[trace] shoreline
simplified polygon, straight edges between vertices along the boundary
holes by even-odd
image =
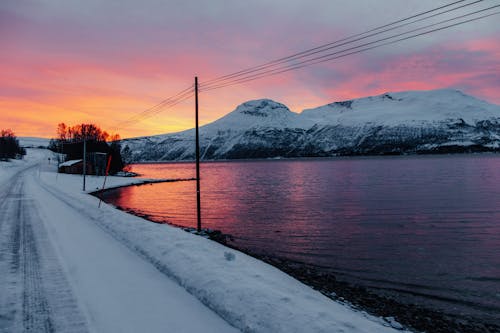
[[[496,321],[486,320],[467,315],[461,316],[419,305],[399,300],[397,296],[381,295],[362,286],[344,280],[340,280],[332,273],[322,267],[275,256],[269,253],[261,254],[242,247],[237,246],[231,236],[218,231],[203,230],[201,236],[212,240],[232,249],[237,250],[268,264],[278,269],[308,286],[320,292],[332,300],[346,304],[354,309],[382,318],[390,324],[394,321],[394,328],[398,328],[399,323],[405,328],[415,331],[435,332],[500,333],[500,326]],[[135,186],[164,182],[190,181],[196,178],[186,178],[184,179],[147,179],[138,183],[124,184],[88,193],[100,199],[102,193],[108,190],[134,185]],[[139,217],[156,224],[167,224],[196,234],[194,229],[170,223],[156,221],[146,214],[140,213],[127,208],[113,205],[114,208]]]
[[[291,157],[282,157],[278,156],[274,157],[245,158],[223,159],[201,159],[199,163],[242,162],[252,162],[275,161],[305,161],[340,160],[363,159],[394,158],[426,157],[433,157],[437,158],[442,157],[456,156],[456,157],[473,155],[474,156],[500,156],[500,151],[473,151],[471,152],[428,152],[412,153],[390,154],[355,154],[347,155],[325,156],[313,156]],[[151,161],[133,161],[127,164],[190,164],[195,163],[195,160],[155,160]]]
[[[392,317],[406,328],[417,331],[442,333],[451,332],[478,333],[495,333],[500,332],[500,326],[490,323],[485,323],[474,317],[459,317],[454,315],[412,304],[407,304],[392,298],[375,294],[365,287],[338,280],[334,274],[325,272],[318,267],[313,265],[272,256],[255,254],[246,252],[246,253],[275,267],[325,295],[331,299],[345,303],[360,311],[365,311],[369,314],[384,318],[390,322]]]
[[[206,238],[255,258],[276,268],[335,301],[342,303],[358,311],[382,318],[397,329],[408,329],[417,332],[455,333],[459,332],[468,333],[500,333],[500,325],[482,322],[480,319],[469,316],[462,317],[413,304],[407,304],[390,297],[379,295],[362,286],[339,280],[334,274],[321,269],[321,267],[268,254],[259,254],[228,242],[232,237],[217,230],[204,230],[198,235]],[[167,224],[191,233],[197,234],[195,229],[169,223],[164,223],[151,220],[148,215],[139,213],[119,206],[112,206],[117,209],[142,218],[152,223],[159,224]]]
[[[132,258],[140,257],[139,262],[151,269],[161,272],[161,282],[166,278],[175,285],[179,285],[199,302],[234,327],[242,331],[277,332],[309,331],[314,332],[328,332],[333,328],[349,332],[395,332],[386,321],[329,300],[322,295],[279,270],[259,260],[210,241],[204,237],[195,237],[180,229],[150,223],[131,214],[126,214],[111,205],[97,206],[99,199],[82,190],[82,178],[74,175],[61,175],[57,178],[55,173],[44,172],[37,175],[35,171],[31,173],[34,177],[27,177],[32,183],[35,197],[46,211],[42,216],[47,217],[48,223],[55,223],[61,227],[54,231],[61,234],[55,241],[64,240],[71,250],[74,242],[65,237],[65,233],[72,233],[78,242],[83,242],[82,247],[78,246],[76,262],[85,266],[78,272],[84,275],[96,272],[92,260],[78,260],[78,253],[88,253],[84,248],[98,238],[102,244],[114,243],[119,251],[103,251],[102,255],[112,261],[128,253],[127,248],[133,253]],[[149,303],[148,293],[155,289],[148,289],[146,284],[147,295],[136,303],[133,295],[129,298],[135,308],[152,306],[154,311],[165,311],[156,307],[157,302]],[[116,179],[108,181],[107,186],[125,185],[125,183],[137,183],[137,179]],[[89,177],[88,188],[95,189],[104,181],[101,177]],[[96,310],[100,310],[98,292],[89,296],[85,292],[85,296],[96,302]],[[117,278],[107,279],[105,273],[103,286]],[[57,207],[64,207],[67,211],[61,216]],[[90,283],[88,291],[92,291],[95,283]],[[120,301],[115,308],[120,310],[122,305]],[[84,232],[74,230],[82,226]],[[89,228],[96,232],[86,233]]]
[[[187,181],[193,181],[196,179],[194,178],[180,178],[178,179],[146,179],[136,183],[122,184],[114,186],[110,186],[103,189],[93,190],[95,191],[86,192],[89,194],[97,197],[100,199],[99,195],[107,191],[116,189],[121,188],[135,186],[139,186],[158,183],[178,182]]]
[[[392,297],[379,295],[360,285],[340,280],[332,273],[319,266],[269,254],[259,254],[250,250],[236,246],[234,242],[228,243],[228,239],[232,240],[231,235],[224,234],[219,231],[214,231],[215,237],[208,238],[230,248],[237,250],[273,266],[333,300],[347,305],[354,309],[383,319],[390,323],[394,322],[402,324],[402,327],[392,326],[397,329],[407,329],[417,332],[454,333],[500,333],[500,325],[493,323],[486,323],[477,318],[470,316],[459,316],[414,304],[405,303]],[[182,228],[189,232],[189,228]]]

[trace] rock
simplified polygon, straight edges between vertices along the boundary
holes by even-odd
[[[234,261],[235,259],[235,254],[231,252],[224,252],[224,256],[227,261]]]

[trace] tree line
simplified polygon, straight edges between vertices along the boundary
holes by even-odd
[[[65,160],[71,160],[82,159],[84,150],[84,141],[86,144],[86,150],[87,154],[97,152],[111,155],[110,174],[114,174],[119,171],[123,170],[125,166],[121,156],[120,136],[117,134],[111,135],[94,124],[79,124],[72,126],[67,126],[64,122],[57,125],[57,137],[50,140],[49,149],[55,152],[67,155]]]
[[[0,131],[0,160],[6,160],[10,159],[19,158],[26,154],[26,150],[20,146],[19,142],[13,131],[9,129],[5,129]]]

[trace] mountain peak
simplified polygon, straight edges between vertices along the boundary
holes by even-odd
[[[339,124],[360,126],[364,124],[381,124],[391,126],[395,126],[412,122],[447,121],[451,119],[460,119],[469,124],[473,124],[478,120],[498,117],[498,107],[475,98],[455,89],[437,89],[439,90],[390,92],[379,95],[332,103],[313,109],[304,110],[301,115],[312,120],[317,123]]]
[[[278,128],[285,128],[289,127],[296,128],[308,127],[313,126],[307,121],[303,121],[299,115],[289,110],[289,108],[283,104],[269,99],[259,99],[245,102],[241,104],[233,111],[209,125],[204,126],[204,131],[217,131],[221,128],[241,129],[269,127]]]
[[[374,96],[331,103],[314,109],[305,110],[300,114],[292,112],[284,105],[269,99],[252,100],[241,104],[233,111],[218,120],[200,128],[202,159],[264,158],[273,157],[333,156],[340,155],[428,153],[488,151],[500,152],[500,106],[494,105],[452,89],[441,89],[432,91],[415,91],[389,92]],[[122,146],[127,161],[139,160],[181,160],[194,158],[194,129],[158,137],[125,140]]]
[[[267,117],[280,114],[291,112],[284,104],[274,101],[270,99],[260,99],[248,101],[239,105],[234,112],[257,117]]]

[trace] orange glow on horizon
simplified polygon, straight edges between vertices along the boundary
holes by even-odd
[[[184,75],[193,71],[192,64],[199,63],[200,82],[225,72],[214,65],[218,56],[215,51],[204,55],[208,60],[201,62],[199,58],[191,56],[175,56],[175,66],[164,67],[163,59],[135,59],[128,65],[107,60],[101,63],[78,58],[68,59],[64,57],[30,59],[29,54],[20,53],[20,57],[12,59],[2,66],[2,75],[0,79],[0,128],[11,128],[18,136],[55,137],[57,123],[64,122],[69,125],[81,123],[94,123],[110,133],[118,133],[123,138],[154,135],[182,131],[194,127],[194,102],[193,98],[142,121],[123,128],[115,128],[120,123],[145,110],[192,84],[193,78]],[[465,92],[493,103],[500,103],[500,94],[494,83],[499,78],[491,77],[492,83],[482,79],[492,75],[500,57],[500,44],[493,38],[467,41],[459,45],[448,45],[422,50],[420,54],[384,56],[367,61],[363,56],[311,67],[315,71],[309,72],[301,70],[200,94],[200,125],[207,124],[234,110],[236,106],[251,99],[270,98],[286,105],[294,112],[316,107],[336,101],[375,95],[390,91],[424,90],[464,86]],[[474,61],[460,58],[448,59],[463,50],[478,58]],[[463,62],[467,66],[459,67]]]

